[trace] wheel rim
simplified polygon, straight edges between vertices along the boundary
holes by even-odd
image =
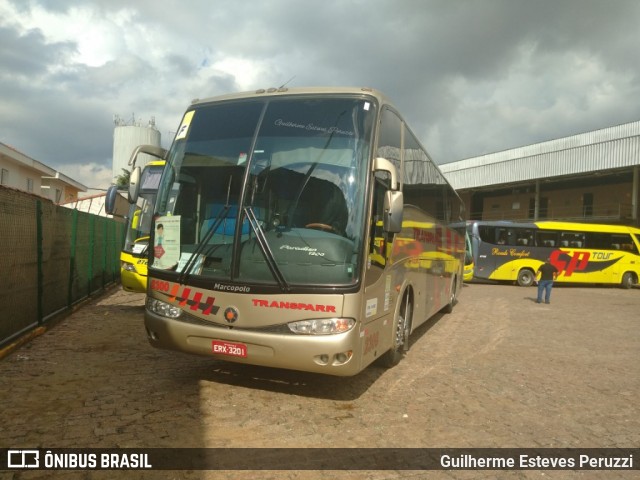
[[[525,270],[520,273],[519,279],[520,281],[519,283],[524,286],[525,285],[531,285],[533,281],[533,276],[530,271]]]
[[[408,343],[410,332],[411,304],[410,305],[409,295],[405,296],[404,305],[401,314],[399,315],[398,328],[396,333],[396,337],[397,347],[398,351],[408,351]]]
[[[404,343],[404,337],[405,323],[406,323],[405,319],[403,315],[399,315],[398,320],[398,324],[396,332],[396,349],[399,350],[403,347]]]

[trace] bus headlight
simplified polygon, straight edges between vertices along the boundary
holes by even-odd
[[[136,270],[134,265],[128,262],[123,262],[125,261],[121,262],[121,266],[123,270],[131,272],[136,273]]]
[[[160,301],[150,297],[147,297],[146,304],[147,309],[156,314],[164,317],[171,318],[177,318],[181,316],[182,310],[176,307],[165,302]]]
[[[354,319],[350,318],[329,318],[327,319],[317,319],[305,320],[288,323],[289,329],[294,333],[308,335],[324,335],[342,333],[349,331],[356,323]]]

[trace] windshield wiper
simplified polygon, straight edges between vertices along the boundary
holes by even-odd
[[[183,269],[178,278],[178,282],[182,284],[186,283],[191,272],[197,263],[197,258],[203,252],[211,238],[226,218],[231,207],[228,203],[223,206],[212,224],[207,230],[205,234],[198,243],[195,250],[189,257]]]
[[[250,206],[244,207],[245,214],[254,233],[258,244],[264,257],[268,267],[279,286],[282,291],[287,292],[291,290],[289,285],[277,264],[275,258],[263,231],[253,210]]]

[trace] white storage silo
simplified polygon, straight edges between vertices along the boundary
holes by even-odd
[[[112,173],[114,178],[123,174],[123,168],[131,172],[131,166],[128,165],[133,150],[138,146],[143,144],[148,145],[161,146],[161,135],[155,124],[153,117],[144,127],[140,122],[133,119],[128,122],[114,115],[114,123],[115,124],[114,133]],[[155,157],[145,155],[140,155],[136,165],[141,167]]]

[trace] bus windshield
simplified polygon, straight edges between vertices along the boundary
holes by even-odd
[[[363,256],[363,242],[365,219],[365,191],[375,106],[372,100],[343,95],[332,97],[297,96],[231,101],[200,105],[186,112],[168,157],[169,165],[161,182],[155,216],[154,245],[151,268],[164,271],[172,279],[170,271],[183,282],[187,275],[222,281],[279,285],[283,290],[292,285],[336,286],[356,284]]]
[[[129,212],[129,218],[123,251],[129,253],[139,255],[144,254],[148,246],[150,229],[152,221],[154,205],[160,180],[164,166],[164,162],[152,162],[155,164],[149,164],[145,166],[141,173],[140,182],[140,191],[137,203],[131,205]]]

